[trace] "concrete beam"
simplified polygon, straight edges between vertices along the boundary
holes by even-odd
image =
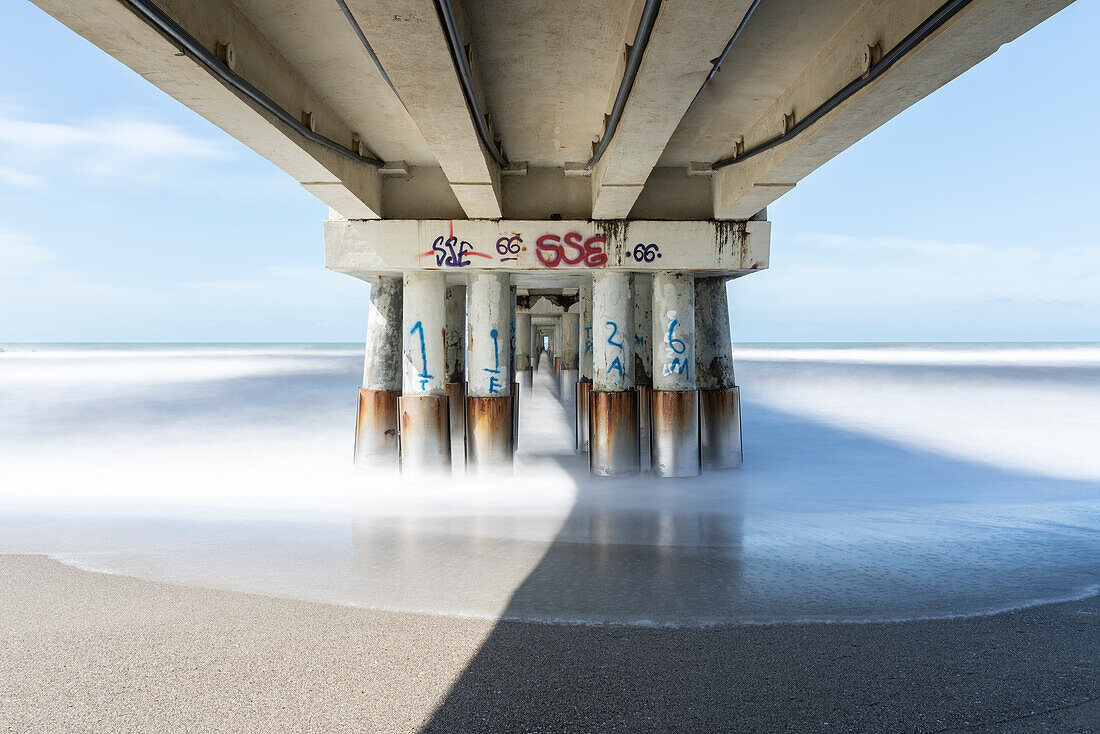
[[[650,271],[689,270],[736,276],[767,269],[770,243],[770,221],[725,222],[705,221],[635,221],[610,223],[586,221],[470,220],[330,220],[324,223],[327,268],[361,278],[417,270],[441,270],[460,274],[469,270],[505,270],[548,279],[560,274],[578,277],[606,270]]]
[[[500,174],[499,168],[482,146],[462,89],[436,9],[431,0],[387,0],[383,2],[349,0],[348,4],[401,98],[447,178],[456,198],[469,218],[498,219],[502,216]]]
[[[733,31],[743,18],[751,0],[697,0],[693,2],[665,3],[661,6],[637,76],[614,138],[592,174],[593,219],[619,219],[626,218],[697,91],[711,69],[711,60],[720,54]]]
[[[938,89],[997,50],[1069,4],[1072,0],[977,0],[966,7],[881,78],[873,82],[801,135],[771,150],[718,171],[713,179],[714,217],[720,219],[740,219],[751,215],[794,187],[798,181],[914,103]],[[863,72],[868,47],[877,44],[883,50],[890,50],[941,5],[941,0],[872,0],[863,4],[816,54],[797,77],[742,136],[745,151],[783,132],[786,116],[802,117]]]
[[[306,139],[222,83],[118,0],[86,0],[77,4],[66,0],[33,0],[43,10],[115,58],[294,177],[304,187],[343,216],[368,219],[381,217],[381,181],[377,170],[369,165],[346,158]],[[357,135],[333,112],[234,5],[226,0],[165,0],[158,5],[210,51],[219,43],[232,45],[235,71],[292,114],[309,114],[315,131],[351,149]]]

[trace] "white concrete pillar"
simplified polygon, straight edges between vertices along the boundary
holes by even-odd
[[[516,311],[516,333],[515,337],[516,347],[516,367],[519,385],[529,389],[532,384],[532,353],[533,340],[531,322],[531,314],[526,311]]]
[[[653,471],[660,476],[673,477],[694,476],[700,473],[698,396],[696,391],[695,342],[695,299],[694,276],[689,272],[659,272],[653,275],[652,300],[653,389],[651,399],[651,446]]]
[[[592,385],[593,356],[592,327],[593,320],[592,309],[592,286],[590,281],[582,284],[579,290],[579,300],[581,312],[580,349],[580,379],[577,384],[575,417],[576,429],[576,449],[587,452],[589,446],[589,397]]]
[[[402,319],[403,365],[401,411],[401,473],[411,475],[450,472],[450,435],[448,401],[446,393],[446,312],[445,303],[446,281],[444,272],[414,271],[404,274]]]
[[[652,353],[652,275],[635,273],[634,278],[634,348],[635,386],[638,396],[640,464],[643,470],[648,470],[652,464],[651,447],[651,427]]]
[[[743,461],[739,390],[735,382],[726,277],[697,277],[695,283],[697,336],[696,340],[697,386],[699,391],[701,460],[703,468],[733,468],[741,465]]]
[[[590,406],[590,468],[593,473],[604,476],[635,473],[639,470],[638,418],[634,376],[633,338],[634,334],[633,277],[629,272],[603,271],[593,275],[593,391]]]
[[[467,290],[468,385],[466,443],[467,467],[472,470],[510,466],[512,460],[513,426],[511,393],[513,384],[511,372],[513,351],[512,330],[514,303],[510,283],[510,277],[506,272],[470,272]]]
[[[465,425],[465,345],[466,289],[465,285],[449,285],[446,289],[445,307],[446,311],[445,359],[446,363],[446,389],[448,401],[452,464],[459,466],[464,465]]]
[[[355,465],[364,468],[397,468],[399,455],[399,400],[402,380],[401,373],[402,278],[394,276],[377,276],[370,282],[370,295],[362,386],[359,390],[354,456]]]
[[[580,327],[580,315],[576,312],[564,312],[561,317],[562,360],[560,374],[560,393],[563,400],[568,403],[575,399],[576,385],[579,375]]]

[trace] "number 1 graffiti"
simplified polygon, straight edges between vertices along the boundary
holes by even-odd
[[[418,374],[418,378],[420,381],[420,389],[424,390],[428,381],[435,377],[427,372],[426,348],[422,321],[417,321],[410,330],[410,334],[419,334],[419,338],[422,366]]]

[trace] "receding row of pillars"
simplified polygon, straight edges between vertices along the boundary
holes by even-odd
[[[363,382],[360,390],[355,455],[358,466],[400,467],[404,475],[447,473],[455,463],[465,463],[468,471],[510,467],[517,442],[519,401],[541,359],[549,356],[563,396],[575,397],[577,448],[588,452],[592,474],[608,476],[630,474],[649,469],[659,476],[693,476],[708,468],[730,468],[741,464],[740,403],[734,376],[725,277],[698,277],[690,272],[656,272],[650,277],[615,271],[598,272],[580,288],[579,311],[539,315],[554,317],[551,324],[516,310],[515,290],[507,273],[469,272],[466,286],[447,285],[444,272],[416,271],[400,276],[377,276],[372,282]]]

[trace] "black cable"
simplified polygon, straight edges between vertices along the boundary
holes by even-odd
[[[381,168],[385,163],[377,158],[360,155],[337,142],[315,132],[242,77],[235,73],[213,53],[206,48],[170,17],[148,0],[119,0],[146,22],[226,84],[250,99],[283,123],[307,139],[327,149],[351,160]]]
[[[436,0],[436,7],[461,84],[467,104],[482,143],[500,168],[507,167],[508,162],[496,145],[490,130],[478,96],[469,64],[459,32],[457,19],[450,0]]]
[[[771,149],[790,140],[807,129],[820,119],[880,76],[972,1],[973,0],[949,0],[881,58],[879,62],[872,65],[867,74],[852,81],[784,133],[768,140],[739,155],[717,161],[712,166],[715,170],[740,162]]]
[[[344,0],[335,0],[360,41],[365,50],[375,65],[381,76],[403,106],[405,106],[403,101],[370,44],[366,38],[360,26]]]
[[[719,57],[712,62],[712,68],[704,81],[686,109],[684,115],[691,109],[708,84],[718,72],[722,63],[723,63],[733,47],[734,44],[746,26],[761,0],[753,0],[733,34],[725,46]]]
[[[600,159],[606,150],[617,129],[624,108],[637,75],[643,55],[651,34],[661,2],[661,0],[646,0],[636,33],[624,70],[611,113],[608,117],[604,132],[592,156],[585,165],[585,170],[591,170]]]

